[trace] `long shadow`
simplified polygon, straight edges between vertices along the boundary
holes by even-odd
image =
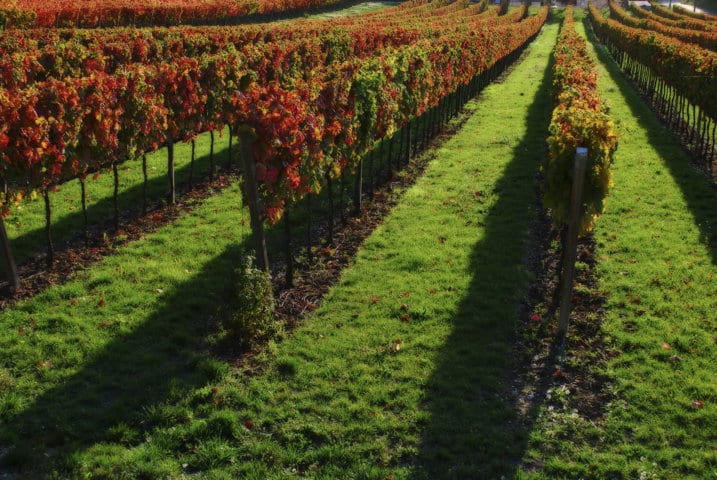
[[[80,185],[68,185],[63,188],[77,188],[77,204],[73,213],[66,215],[52,223],[53,242],[58,246],[77,238],[83,230],[83,217],[80,205]],[[36,254],[43,252],[46,247],[46,235],[44,226],[24,233],[11,241],[11,243],[16,262],[21,263]],[[87,207],[88,218],[91,228],[100,228],[111,229],[114,207],[111,185],[108,185],[104,196]],[[143,184],[141,182],[125,188],[118,195],[119,210],[130,216],[141,216]],[[168,190],[167,176],[161,175],[148,180],[147,187],[148,202],[152,204],[164,200]],[[194,184],[199,183],[209,173],[209,154],[196,157],[194,168]],[[189,180],[190,166],[188,162],[174,171],[178,190],[185,189]],[[214,154],[216,166],[224,167],[227,156],[227,148],[223,139]],[[127,168],[140,169],[142,163],[138,160],[125,163],[120,168],[120,182],[122,182],[122,170]],[[166,170],[166,155],[160,154],[147,161],[149,167],[162,162]],[[234,145],[233,156],[238,156],[238,146]],[[0,274],[4,272],[5,265],[0,261]],[[54,205],[55,212],[61,207]]]
[[[688,208],[692,214],[701,233],[701,240],[710,250],[713,264],[717,264],[717,195],[717,185],[708,179],[706,175],[691,163],[690,155],[679,146],[679,139],[664,126],[649,105],[641,99],[637,89],[633,86],[607,51],[598,41],[587,18],[583,20],[588,38],[593,44],[600,60],[617,86],[638,123],[648,134],[649,143],[665,162],[671,175],[679,185]]]
[[[493,190],[501,195],[484,220],[485,237],[474,246],[470,262],[473,279],[453,321],[453,330],[441,351],[438,366],[428,382],[425,408],[431,416],[424,431],[413,479],[488,479],[513,478],[526,448],[533,420],[520,414],[511,399],[511,369],[516,367],[511,357],[511,349],[516,335],[518,307],[527,288],[528,278],[523,265],[526,233],[534,219],[536,172],[545,152],[545,142],[551,111],[549,93],[553,60],[552,53],[526,118],[528,132],[513,152],[513,157]],[[543,398],[538,393],[536,403]]]
[[[117,429],[129,425],[144,431],[152,427],[152,406],[183,397],[190,390],[219,380],[225,372],[224,364],[213,359],[206,344],[207,335],[213,328],[211,317],[216,313],[217,305],[226,305],[229,281],[243,245],[237,245],[226,250],[206,264],[203,269],[171,291],[165,292],[155,311],[147,312],[146,319],[127,335],[121,332],[78,372],[42,394],[22,412],[0,424],[0,478],[40,478],[52,469],[62,470],[73,454],[102,441],[115,440]],[[140,433],[128,440],[130,444],[144,441]],[[122,328],[110,322],[109,328]]]

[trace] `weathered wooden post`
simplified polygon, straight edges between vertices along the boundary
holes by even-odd
[[[174,145],[174,139],[167,135],[167,149],[168,171],[168,181],[169,185],[168,200],[169,205],[176,205],[175,173]]]
[[[260,207],[253,148],[254,139],[252,133],[243,130],[240,134],[240,148],[243,174],[244,180],[243,184],[244,188],[244,193],[247,199],[250,215],[250,220],[257,264],[259,268],[268,273],[269,267],[265,235],[262,216]]]
[[[51,220],[51,205],[49,195],[49,187],[44,187],[43,191],[43,195],[45,207],[45,230],[47,246],[47,251],[46,264],[48,269],[52,269],[54,261],[54,247],[52,239]]]
[[[17,292],[20,287],[20,280],[16,265],[11,250],[7,234],[2,216],[0,214],[0,242],[2,245],[2,253],[8,269],[8,279],[10,283],[10,287],[13,292]]]
[[[362,181],[363,159],[358,162],[356,169],[355,181],[354,185],[353,206],[353,216],[359,216],[361,212],[362,202]]]
[[[290,210],[287,208],[284,214],[285,242],[285,260],[286,264],[285,281],[286,288],[293,288],[294,266],[291,239],[291,231]]]
[[[564,247],[564,261],[562,275],[562,284],[558,334],[561,339],[566,337],[571,307],[572,284],[574,275],[574,270],[577,253],[577,244],[582,214],[581,210],[584,179],[587,167],[588,153],[587,148],[579,147],[576,150],[573,183],[571,195],[570,213],[567,238]]]

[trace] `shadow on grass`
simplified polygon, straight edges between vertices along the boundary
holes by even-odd
[[[426,409],[430,412],[430,420],[423,434],[419,455],[413,478],[427,479],[496,479],[514,477],[527,444],[533,421],[519,414],[512,400],[511,387],[515,384],[510,372],[515,363],[510,357],[517,327],[515,319],[529,280],[523,263],[526,233],[534,219],[536,173],[545,151],[545,142],[551,112],[549,92],[553,59],[552,54],[525,120],[529,130],[513,152],[513,158],[494,187],[501,196],[486,217],[484,238],[474,246],[471,256],[472,281],[455,317],[453,330],[441,352],[437,368],[429,380]],[[544,391],[535,395],[535,409],[544,397]]]
[[[595,46],[598,57],[608,71],[638,123],[647,132],[650,144],[665,162],[672,176],[677,183],[701,233],[701,241],[709,247],[713,265],[717,263],[717,185],[707,178],[706,174],[691,163],[690,154],[679,147],[679,140],[672,134],[666,135],[656,114],[640,97],[639,93],[607,51],[596,38],[588,18],[583,20],[588,38]]]
[[[52,236],[56,247],[80,238],[84,227],[80,198],[80,189],[78,181],[67,184],[62,188],[76,188],[77,193],[74,212],[52,222]],[[11,245],[16,262],[21,263],[38,253],[44,253],[47,245],[44,224],[43,227],[26,232],[11,241]],[[87,207],[88,220],[91,229],[97,228],[110,230],[114,213],[114,202],[110,183],[101,198]],[[128,214],[133,219],[141,215],[143,183],[140,182],[122,189],[117,197],[121,215],[126,220]],[[165,174],[147,180],[147,198],[150,206],[165,199],[168,191],[168,181]],[[196,157],[193,176],[195,184],[205,180],[209,173],[209,154]],[[186,191],[189,181],[190,163],[175,169],[175,176],[178,192]],[[228,153],[228,145],[225,140],[220,140],[214,154],[215,165],[224,169]],[[148,158],[148,169],[161,164],[166,174],[166,150],[162,150],[152,158]],[[120,182],[122,182],[123,170],[130,169],[141,170],[141,159],[127,161],[119,167]],[[56,204],[57,200],[51,197],[51,203],[54,213],[67,207]],[[239,148],[236,144],[231,152],[237,162]],[[0,262],[0,277],[5,271],[4,262]],[[111,172],[103,174],[111,177]],[[91,184],[89,178],[88,188]],[[181,201],[181,196],[177,198]]]
[[[52,469],[72,470],[72,455],[103,441],[144,442],[142,434],[138,433],[129,439],[115,439],[118,425],[146,431],[156,419],[150,418],[153,407],[185,397],[189,391],[219,380],[226,374],[228,366],[223,362],[213,359],[205,340],[213,330],[218,305],[226,304],[233,270],[237,264],[242,246],[228,248],[209,262],[194,276],[171,291],[166,291],[154,312],[147,312],[145,321],[128,334],[118,334],[75,374],[43,393],[22,412],[4,422],[0,429],[0,478],[41,478]],[[165,419],[172,424],[180,419]]]

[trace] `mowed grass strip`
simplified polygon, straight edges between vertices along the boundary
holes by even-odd
[[[603,422],[595,426],[567,412],[546,412],[532,437],[532,456],[543,464],[542,470],[525,476],[532,478],[650,478],[704,479],[717,477],[717,384],[715,377],[717,363],[717,191],[707,178],[695,169],[674,138],[655,117],[604,50],[590,35],[599,64],[600,94],[618,127],[619,143],[613,167],[615,185],[609,195],[605,214],[597,221],[596,232],[600,282],[607,295],[605,333],[614,356],[604,373],[615,380],[609,387],[614,395]],[[582,23],[576,27],[582,32],[586,31]]]
[[[504,397],[518,305],[529,279],[522,262],[528,230],[534,216],[534,177],[543,154],[548,120],[549,59],[559,26],[551,22],[528,49],[525,58],[503,82],[486,88],[479,101],[466,106],[472,115],[459,132],[439,148],[424,177],[403,194],[399,205],[367,242],[320,309],[288,338],[272,344],[256,359],[262,367],[254,374],[212,357],[207,346],[214,334],[212,317],[225,300],[232,269],[237,262],[236,246],[249,232],[242,224],[235,187],[207,200],[201,208],[83,272],[76,280],[17,305],[3,317],[0,338],[3,391],[1,402],[0,450],[4,455],[0,472],[35,476],[52,471],[57,478],[179,478],[184,475],[206,478],[284,478],[301,475],[314,478],[475,478],[511,475],[527,441],[527,432]]]
[[[216,380],[228,371],[228,366],[210,357],[204,341],[220,306],[226,303],[232,272],[239,258],[238,247],[249,233],[238,186],[232,186],[207,200],[189,215],[182,215],[174,224],[118,249],[113,255],[81,272],[65,284],[51,288],[2,312],[0,326],[0,472],[20,472],[18,478],[41,478],[52,461],[66,462],[74,451],[87,447],[99,440],[113,438],[126,442],[142,438],[137,428],[156,403],[183,397],[186,392]]]

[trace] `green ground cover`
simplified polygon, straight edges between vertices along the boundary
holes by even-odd
[[[362,2],[347,8],[308,16],[309,18],[320,19],[330,19],[343,16],[361,14],[366,13],[386,7],[398,5],[401,2],[395,1],[365,1],[367,2]]]
[[[624,78],[603,48],[594,44],[594,37],[588,34],[599,62],[601,98],[606,102],[618,129],[619,145],[613,168],[615,184],[609,195],[605,214],[597,222],[596,231],[600,282],[607,295],[606,316],[603,330],[615,355],[603,372],[609,376],[614,400],[608,405],[605,419],[595,424],[576,417],[569,411],[546,411],[531,436],[531,450],[528,456],[542,465],[539,471],[525,475],[530,478],[656,478],[704,479],[717,477],[717,386],[714,375],[717,360],[717,226],[717,189],[689,163],[689,159]]]
[[[505,81],[487,88],[479,101],[467,104],[472,115],[458,133],[438,149],[423,178],[403,194],[399,205],[367,242],[315,315],[283,341],[271,343],[260,357],[262,372],[254,376],[211,354],[218,333],[216,322],[238,254],[238,247],[249,231],[243,224],[237,188],[226,189],[175,223],[117,250],[115,255],[77,275],[75,279],[4,312],[0,346],[0,377],[5,387],[0,398],[2,473],[34,476],[54,469],[56,478],[283,478],[302,475],[317,478],[480,478],[512,474],[526,444],[528,432],[504,397],[503,381],[510,368],[509,350],[518,314],[516,307],[530,279],[521,263],[533,211],[533,179],[543,154],[548,120],[549,57],[557,34],[557,22],[551,22],[528,49],[526,57]]]

